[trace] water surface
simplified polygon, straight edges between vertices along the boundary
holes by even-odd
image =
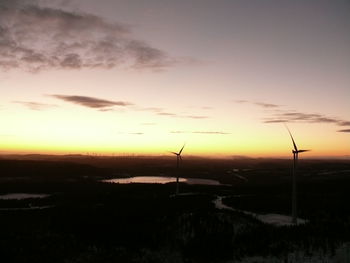
[[[119,178],[103,180],[103,182],[113,183],[126,184],[135,183],[156,184],[164,184],[176,182],[176,178],[174,177],[168,177],[146,176],[136,176],[138,177],[123,178]],[[184,178],[180,177],[178,182],[180,182],[192,185],[196,184],[197,185],[221,185],[221,183],[215,180],[198,178]]]
[[[38,194],[20,193],[12,193],[8,194],[0,195],[0,200],[19,200],[35,198],[45,198],[49,196],[50,195],[44,194]]]

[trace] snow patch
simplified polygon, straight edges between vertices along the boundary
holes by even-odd
[[[213,202],[216,208],[219,209],[224,209],[232,211],[239,212],[252,216],[260,221],[265,223],[270,224],[277,226],[283,226],[294,225],[294,223],[292,223],[292,217],[287,215],[275,214],[258,214],[251,212],[232,208],[232,207],[226,205],[222,203],[223,196],[217,196],[217,197]],[[297,223],[295,224],[304,224],[308,222],[307,220],[299,218],[297,218]]]

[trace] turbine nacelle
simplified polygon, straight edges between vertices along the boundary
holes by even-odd
[[[181,154],[185,146],[185,143],[180,150],[179,152],[168,151],[171,153],[175,155],[181,159]]]

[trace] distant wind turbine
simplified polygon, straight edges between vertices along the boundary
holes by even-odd
[[[185,143],[180,150],[179,152],[169,152],[171,153],[175,155],[176,155],[177,159],[177,168],[176,185],[176,195],[180,194],[179,193],[179,164],[181,160],[182,162],[181,154],[185,146]]]
[[[285,123],[285,126],[287,129],[292,140],[293,145],[294,149],[292,150],[293,156],[293,164],[292,183],[292,222],[293,224],[297,224],[297,194],[296,175],[297,171],[298,155],[300,153],[309,151],[311,150],[300,150],[298,149],[293,137],[287,125]]]

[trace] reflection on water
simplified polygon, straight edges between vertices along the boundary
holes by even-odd
[[[0,211],[17,211],[34,210],[40,210],[45,209],[52,208],[55,206],[48,205],[46,206],[34,206],[24,207],[8,208],[0,208]]]
[[[18,200],[34,198],[45,198],[49,196],[50,195],[42,194],[37,194],[19,193],[12,193],[10,194],[0,195],[0,200]]]
[[[137,176],[139,177],[121,178],[103,180],[103,182],[114,183],[124,184],[137,183],[161,184],[171,183],[176,182],[176,178],[172,177],[166,177],[146,176]],[[179,178],[179,181],[185,183],[189,184],[206,185],[221,185],[219,181],[209,179],[193,178]]]

